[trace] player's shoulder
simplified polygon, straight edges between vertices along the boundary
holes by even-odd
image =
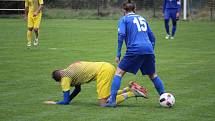
[[[132,18],[137,17],[140,18],[138,17],[143,18],[146,19],[144,17],[140,15],[135,13],[136,14],[129,14],[125,17],[128,18]]]
[[[139,16],[141,16],[135,13],[130,13],[125,16],[127,18],[131,18]]]
[[[128,14],[123,17],[122,20],[126,22],[126,21],[130,21],[134,19],[135,17],[139,17],[139,15],[134,13],[130,14]]]
[[[147,19],[145,17],[138,14],[136,14],[138,18],[142,18],[140,19],[144,21],[147,22]]]
[[[126,16],[122,16],[121,18],[120,16],[119,22],[122,21],[124,21]]]

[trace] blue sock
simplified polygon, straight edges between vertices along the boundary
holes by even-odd
[[[169,36],[170,35],[169,28],[169,19],[165,19],[165,26],[166,32]]]
[[[164,87],[161,79],[157,76],[157,78],[156,76],[153,80],[152,78],[152,81],[156,89],[159,94],[160,95],[164,93],[165,91],[164,92]]]
[[[111,89],[110,102],[111,103],[115,103],[116,101],[116,96],[118,91],[120,87],[122,77],[121,76],[115,75],[112,82]]]
[[[177,27],[176,21],[173,21],[172,32],[172,36],[174,36],[176,31],[176,25]]]
[[[173,26],[172,29],[172,36],[174,37],[176,29],[176,26]]]

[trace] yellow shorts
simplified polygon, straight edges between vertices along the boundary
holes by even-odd
[[[33,17],[33,13],[29,13],[28,16],[28,27],[31,28],[39,28],[42,16],[42,15],[41,11],[36,17]]]
[[[110,92],[112,81],[113,78],[116,70],[114,66],[108,63],[104,63],[106,64],[102,65],[101,69],[96,78],[97,86],[98,99],[107,98],[110,96]]]

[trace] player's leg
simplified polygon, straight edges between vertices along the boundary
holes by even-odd
[[[170,15],[169,13],[169,10],[165,10],[164,15],[164,19],[165,29],[167,34],[165,38],[168,39],[170,38],[169,23]]]
[[[155,58],[154,54],[147,54],[149,55],[144,55],[144,62],[140,69],[143,75],[148,75],[152,82],[153,82],[154,86],[159,94],[160,95],[164,93],[165,92],[163,83],[161,79],[160,79],[156,73],[155,68]]]
[[[99,80],[100,79],[99,83],[98,81],[97,84],[97,91],[99,96],[98,99],[99,97],[99,102],[100,106],[104,107],[107,102],[110,101],[110,98],[106,98],[103,97],[107,97],[108,94],[108,97],[109,97],[110,93],[110,89],[111,81],[113,81],[109,79],[110,81],[106,81],[106,83],[104,84],[105,81],[102,81],[101,80],[101,76],[104,80],[104,77],[103,78],[101,74],[100,75],[97,79]],[[118,104],[122,102],[131,97],[134,97],[135,95],[130,89],[129,87],[127,87],[123,88],[124,89],[118,91],[117,93],[116,100],[116,104]],[[106,80],[108,80],[107,77]],[[103,77],[104,75],[105,75],[104,73]]]
[[[174,39],[174,37],[176,30],[177,22],[177,18],[176,13],[177,15],[177,10],[172,10],[171,16],[172,22],[172,28],[171,39]]]
[[[39,37],[38,39],[39,35],[39,28],[34,28],[35,36],[34,45],[38,45],[39,41]]]
[[[117,91],[119,90],[121,82],[121,80],[123,76],[126,72],[130,72],[131,73],[136,74],[140,67],[142,62],[139,56],[140,55],[135,55],[125,54],[125,55],[122,59],[119,64],[113,80],[112,82],[111,89],[110,101],[108,101],[110,102],[106,105],[111,107],[116,106],[116,99]]]
[[[127,92],[119,94],[117,94],[116,99],[116,104],[118,104],[122,102],[123,102],[129,98],[133,97],[137,97],[136,96],[132,91],[127,91]],[[110,98],[101,98],[103,99],[99,99],[99,102],[100,106],[105,107],[106,105],[105,104],[110,101]]]
[[[109,101],[107,106],[113,107],[116,106],[116,99],[117,93],[120,87],[122,78],[123,76],[126,72],[118,67],[117,68],[117,69],[112,82],[111,87],[111,93]]]
[[[30,47],[31,45],[32,38],[33,24],[33,18],[32,17],[34,16],[29,13],[28,16],[27,24],[28,28],[27,33],[27,46]]]
[[[165,39],[169,39],[170,38],[169,25],[169,19],[165,19],[165,29],[167,34],[165,38]]]
[[[96,78],[96,82],[98,97],[100,104],[100,106],[105,106],[107,98],[109,98],[110,94],[111,82],[115,73],[115,67],[113,65],[106,63],[108,64],[104,64],[101,68],[100,71],[97,75]]]
[[[131,90],[130,89],[129,87],[126,87],[121,90],[118,90],[117,95],[119,95],[123,93],[125,93]]]
[[[131,97],[135,97],[135,95],[132,91],[128,91],[128,92],[120,94],[119,93],[116,97],[116,104],[118,104],[126,100]]]
[[[147,98],[147,89],[141,86],[134,82],[131,82],[130,84],[130,88],[127,87],[128,91],[125,92],[121,94],[117,94],[116,99],[116,104],[118,104],[128,99],[128,98],[135,97],[142,97]]]
[[[172,29],[171,39],[174,39],[175,34],[176,30],[177,22],[176,20],[172,20],[172,26],[173,24]]]
[[[149,75],[149,77],[153,83],[155,88],[156,88],[157,91],[159,95],[163,94],[165,92],[163,82],[162,81],[156,73]]]
[[[108,98],[100,98],[102,99],[98,99],[99,103],[100,106],[103,107],[104,107],[107,102]]]
[[[30,47],[31,45],[32,37],[32,33],[33,27],[29,27],[27,33],[27,46]]]
[[[149,98],[147,97],[148,93],[147,95],[148,91],[145,87],[143,87],[136,83],[132,81],[129,83],[130,90],[134,93],[135,97],[140,97]]]
[[[38,45],[39,43],[39,28],[42,16],[42,13],[39,13],[34,19],[34,28],[35,36],[34,45]]]

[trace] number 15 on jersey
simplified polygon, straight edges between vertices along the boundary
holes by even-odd
[[[147,25],[144,18],[140,17],[134,17],[133,22],[135,24],[136,24],[138,31],[139,32],[143,31],[143,32],[147,31]]]

